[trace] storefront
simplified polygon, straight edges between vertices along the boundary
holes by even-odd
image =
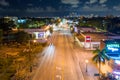
[[[119,80],[120,78],[120,40],[106,40],[105,43],[106,54],[114,61],[111,63],[110,64],[111,68],[112,66],[113,72],[112,71],[113,76],[114,76]],[[111,66],[111,64],[112,64],[112,65]]]
[[[46,29],[24,29],[24,31],[29,33],[30,34],[34,35],[35,36],[35,40],[38,42],[46,42],[48,37],[49,35],[50,37],[50,33],[49,29],[45,30]]]

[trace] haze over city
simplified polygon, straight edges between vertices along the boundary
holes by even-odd
[[[120,12],[120,0],[0,0],[0,16],[18,16],[23,17],[23,16],[40,17],[38,16],[43,17],[54,17],[59,16],[57,17],[62,16],[68,16],[72,13],[74,13],[74,15],[88,15],[92,14],[102,16],[110,15],[119,16]]]

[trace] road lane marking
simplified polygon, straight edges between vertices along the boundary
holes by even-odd
[[[53,73],[52,80],[54,80],[55,71],[57,70],[55,68],[56,64],[54,59],[53,71]]]
[[[62,73],[62,80],[65,80],[63,79],[64,77],[64,73],[63,75],[64,71],[65,62],[66,61],[62,60],[62,70],[63,68]]]
[[[57,71],[58,70],[62,70],[61,67],[56,66]]]
[[[62,79],[61,75],[56,75],[56,78],[61,80]]]

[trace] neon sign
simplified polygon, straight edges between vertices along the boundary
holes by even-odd
[[[120,50],[118,48],[114,48],[108,47],[108,50],[111,50],[112,52]]]
[[[107,44],[106,46],[108,50],[108,51],[115,52],[116,50],[116,52],[120,50],[120,44]]]
[[[120,46],[119,44],[107,44],[107,47],[114,47],[119,48]]]

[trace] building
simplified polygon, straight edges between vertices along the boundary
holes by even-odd
[[[35,36],[35,40],[38,42],[46,42],[47,41],[47,37],[51,35],[49,30],[49,26],[45,26],[41,29],[23,29],[24,31]]]
[[[77,27],[77,30],[81,32],[97,32],[97,30],[95,28],[86,26],[80,26],[82,27]]]
[[[113,73],[111,74],[114,76],[119,80],[120,78],[120,39],[116,39],[115,40],[115,36],[111,37],[110,39],[110,36],[108,40],[102,40],[100,44],[101,51],[104,47],[106,53],[111,59],[111,60],[107,62],[106,60],[106,64],[103,66],[107,66],[107,72]],[[113,71],[110,70],[111,68],[112,70]],[[114,39],[112,39],[113,37]]]
[[[79,36],[77,36],[77,37],[83,46],[84,48],[89,49],[93,49],[93,50],[97,48],[101,48],[100,47],[101,40],[106,40],[107,38],[106,34],[105,36],[103,32],[81,32]]]
[[[108,64],[112,69],[113,70],[112,73],[113,75],[120,79],[120,39],[109,39],[111,40],[106,40],[104,41],[105,45],[105,47],[104,47],[106,51],[106,53],[112,60],[113,61],[108,63]]]

